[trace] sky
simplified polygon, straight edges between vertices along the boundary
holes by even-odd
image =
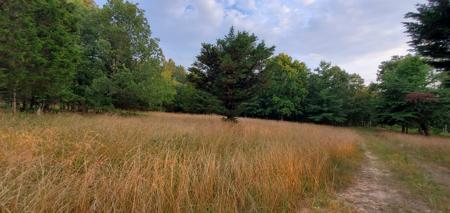
[[[199,54],[202,42],[212,43],[226,34],[232,25],[238,30],[244,30],[254,33],[269,46],[276,45],[276,53],[286,53],[299,60],[304,62],[313,70],[321,60],[330,62],[343,68],[350,73],[357,73],[365,79],[366,83],[375,82],[378,65],[383,61],[389,60],[393,55],[402,55],[407,54],[410,48],[407,43],[409,39],[402,23],[407,12],[414,11],[417,3],[424,3],[426,0],[128,0],[138,4],[140,8],[144,9],[152,30],[152,36],[160,39],[160,45],[167,59],[172,58],[176,63],[189,67],[195,60],[195,56]],[[102,6],[107,0],[96,0],[97,4]]]

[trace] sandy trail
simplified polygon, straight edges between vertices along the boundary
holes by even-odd
[[[379,159],[369,151],[366,148],[365,155],[365,161],[362,166],[360,173],[358,174],[354,184],[337,196],[346,203],[345,204],[353,208],[357,212],[421,212],[431,212],[429,208],[422,202],[410,197],[408,191],[402,188],[393,180],[392,175],[385,167]]]

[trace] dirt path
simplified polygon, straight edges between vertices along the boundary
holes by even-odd
[[[365,154],[365,161],[362,166],[361,170],[356,179],[354,184],[342,193],[337,196],[347,204],[358,212],[421,212],[431,212],[424,203],[417,199],[411,198],[407,190],[403,189],[393,180],[392,175],[384,166],[378,158],[366,149]]]

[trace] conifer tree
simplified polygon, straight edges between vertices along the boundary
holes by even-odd
[[[273,53],[275,47],[267,47],[264,42],[259,42],[256,36],[247,32],[236,32],[232,27],[225,38],[217,40],[216,44],[203,44],[200,55],[197,56],[197,60],[190,69],[191,74],[190,79],[198,88],[215,96],[221,101],[225,109],[222,114],[229,120],[235,120],[240,113],[240,106],[242,103],[255,95],[254,87],[257,81],[258,75],[264,68],[265,62]]]

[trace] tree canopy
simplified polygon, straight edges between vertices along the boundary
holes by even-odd
[[[274,47],[266,47],[265,42],[258,42],[257,36],[244,31],[235,32],[232,27],[225,38],[217,40],[216,44],[203,44],[200,55],[197,56],[197,60],[190,69],[190,80],[200,89],[217,97],[223,103],[225,110],[223,113],[230,121],[240,114],[240,104],[253,96],[258,74],[264,69],[265,63],[274,51]]]
[[[404,127],[415,123],[419,125],[424,134],[428,134],[428,125],[433,117],[445,115],[445,109],[441,108],[443,111],[438,110],[439,102],[443,101],[436,95],[441,91],[439,87],[434,84],[439,80],[431,67],[424,62],[424,60],[417,56],[408,55],[403,57],[394,56],[390,61],[383,62],[378,73],[379,86],[379,90],[381,97],[379,108],[380,113],[379,118],[382,123],[393,124],[400,124]]]
[[[412,19],[413,21],[404,23],[411,38],[412,39],[410,43],[420,55],[424,56],[431,65],[438,69],[448,72],[450,72],[450,1],[446,0],[429,0],[427,4],[419,4],[416,12],[411,12],[406,14],[406,18]],[[450,86],[450,78],[447,77],[445,85]]]
[[[265,70],[264,68],[260,74],[257,94],[255,104],[248,108],[246,114],[276,119],[294,119],[302,114],[302,105],[307,93],[307,76],[308,70],[305,64],[296,60],[286,54],[280,54],[268,60]]]

